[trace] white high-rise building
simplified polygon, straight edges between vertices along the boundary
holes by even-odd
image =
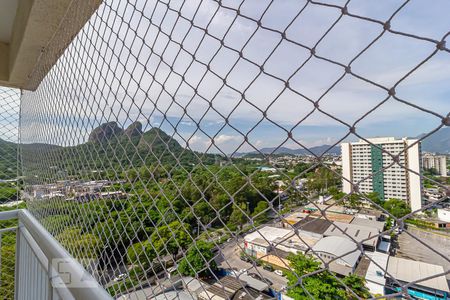
[[[363,140],[358,142],[341,144],[342,154],[343,192],[350,193],[353,189],[353,184],[359,183],[359,192],[366,193],[377,192],[382,200],[387,200],[391,198],[395,198],[404,200],[408,202],[412,211],[420,209],[422,205],[422,183],[419,175],[421,172],[421,145],[415,140],[404,138],[398,141],[393,137],[385,137],[383,138],[377,138],[367,139],[370,143]],[[394,160],[388,153],[395,156],[399,154],[399,161],[388,167]]]
[[[433,169],[441,176],[447,176],[447,165],[446,161],[447,159],[445,155],[436,155],[427,153],[422,156],[422,160],[423,168],[426,169]]]

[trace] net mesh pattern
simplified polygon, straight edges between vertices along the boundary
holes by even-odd
[[[15,209],[20,205],[19,200],[19,190],[20,182],[17,181],[18,177],[18,139],[20,96],[20,91],[16,89],[6,88],[0,87],[0,187],[0,211],[5,211]],[[0,295],[6,299],[12,299],[14,295],[15,255],[16,232],[15,228],[17,224],[16,220],[0,221]]]
[[[448,247],[437,247],[430,228],[437,223],[434,208],[445,205],[448,194],[448,180],[421,170],[420,146],[435,135],[448,133],[449,118],[448,105],[425,101],[445,92],[436,85],[432,94],[421,93],[410,87],[441,80],[450,52],[446,42],[450,28],[432,30],[423,24],[405,26],[405,17],[418,1],[400,1],[364,10],[360,1],[149,1],[125,1],[105,0],[34,91],[25,91],[21,97],[20,130],[24,195],[28,208],[76,259],[94,259],[93,274],[113,297],[192,297],[196,299],[276,297],[280,292],[296,299],[344,299],[410,297],[408,293],[429,282],[442,282],[449,273]],[[403,264],[402,258],[433,257],[437,272],[419,274],[406,283],[399,273],[380,258],[379,247],[390,243],[389,262]],[[345,159],[339,159],[340,143],[357,140],[373,160],[361,173],[342,177]],[[382,123],[394,132],[399,126],[423,126],[423,136],[399,142],[393,149],[370,137],[375,131],[368,130]],[[35,69],[29,80],[43,77],[57,51],[51,41],[41,56],[42,70]],[[368,272],[374,272],[384,280],[390,294],[384,296],[366,288]],[[432,202],[423,200],[421,185],[432,186],[439,197]],[[85,1],[70,17],[76,20],[95,1]],[[403,253],[409,244],[422,251],[417,257]],[[307,137],[315,134],[326,146],[316,147]],[[385,180],[393,169],[396,179],[389,188]],[[383,215],[388,219],[377,229],[374,221]],[[300,149],[295,155],[284,155],[286,147]],[[401,190],[402,184],[420,192],[417,201],[411,189]],[[70,31],[70,23],[58,30],[60,36]],[[316,130],[321,124],[330,130],[326,135]],[[395,197],[385,191],[398,185]],[[436,77],[425,77],[422,72],[434,73]],[[402,117],[405,110],[414,118]],[[379,194],[367,192],[368,185]],[[436,229],[442,237],[446,229]],[[383,135],[395,135],[384,129]]]

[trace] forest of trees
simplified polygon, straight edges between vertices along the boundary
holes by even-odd
[[[296,255],[293,254],[288,257],[292,271],[287,272],[288,284],[289,287],[287,295],[297,300],[307,299],[311,299],[311,295],[315,299],[334,300],[357,299],[365,299],[371,296],[364,283],[364,279],[355,275],[350,275],[341,279],[342,283],[328,271],[323,271],[318,273],[314,273],[321,269],[321,263],[309,256],[300,253]],[[299,283],[299,278],[304,275],[313,273],[314,275],[303,277],[301,286]],[[353,292],[348,289],[346,287],[350,288]]]

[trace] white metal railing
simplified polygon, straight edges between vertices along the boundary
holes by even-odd
[[[2,232],[16,231],[16,242],[15,253],[8,253],[8,255],[15,255],[15,262],[14,279],[14,299],[90,299],[111,299],[111,297],[85,269],[82,265],[73,258],[27,210],[11,210],[13,211],[0,212],[0,221],[5,220],[18,219],[18,226],[3,229],[0,233],[0,241]]]

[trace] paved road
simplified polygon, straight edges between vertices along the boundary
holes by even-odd
[[[237,246],[236,242],[234,241],[222,245],[221,256],[216,257],[216,261],[219,267],[227,269],[235,268],[239,270],[244,269],[248,270],[248,273],[255,273],[259,275],[264,278],[266,278],[273,282],[272,289],[279,290],[287,285],[287,279],[272,272],[264,270],[262,267],[256,267],[249,263],[242,261],[240,257],[241,248]],[[242,243],[241,239],[238,243]]]
[[[400,234],[398,240],[399,245],[396,256],[426,262],[443,266],[445,271],[450,271],[450,262],[448,261],[450,258],[450,236],[447,237],[431,233],[417,229],[409,225],[408,231],[419,239],[431,248],[441,253],[444,257],[439,255],[435,252],[405,233]],[[450,274],[447,274],[447,279],[450,280]],[[443,258],[447,256],[447,260]]]

